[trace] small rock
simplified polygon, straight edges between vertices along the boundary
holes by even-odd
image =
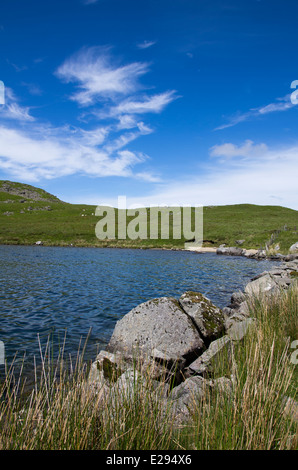
[[[217,254],[220,255],[238,256],[242,256],[244,254],[244,250],[240,248],[236,247],[227,247],[225,248],[218,248],[216,251]]]
[[[169,396],[169,399],[172,403],[172,409],[175,415],[175,420],[176,424],[181,424],[189,420],[191,415],[191,411],[195,409],[197,404],[203,399],[210,389],[210,382],[202,377],[197,376],[193,376],[188,378],[183,382],[179,385],[173,389]]]
[[[294,243],[289,249],[289,251],[290,253],[294,253],[298,252],[298,242]]]
[[[250,326],[254,324],[255,320],[252,318],[247,318],[240,314],[236,314],[228,319],[226,322],[226,331],[229,338],[234,341],[238,341],[242,340],[247,333]]]
[[[209,347],[204,353],[188,366],[187,370],[191,374],[205,374],[211,371],[211,361],[217,358],[222,351],[228,346],[230,342],[230,338],[226,335],[210,343]]]
[[[220,378],[213,380],[212,385],[214,387],[215,391],[220,393],[222,395],[226,395],[230,398],[233,394],[233,384],[232,380],[226,377],[220,377]]]
[[[245,301],[245,294],[243,292],[239,291],[240,292],[234,292],[231,297],[231,305],[235,306],[239,306],[241,303]]]
[[[293,399],[289,397],[284,397],[283,403],[284,405],[284,415],[288,416],[289,417],[294,421],[292,422],[298,423],[298,402]]]

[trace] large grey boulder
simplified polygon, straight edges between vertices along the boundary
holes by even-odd
[[[189,291],[180,296],[179,302],[184,311],[190,316],[201,334],[204,338],[213,339],[219,337],[224,327],[224,316],[222,311],[217,307],[206,297],[199,293]]]
[[[190,358],[201,353],[205,349],[205,345],[198,331],[192,321],[184,311],[177,300],[173,298],[162,297],[157,299],[150,300],[139,305],[117,322],[109,344],[106,349],[110,352],[117,351],[121,353],[127,358],[135,357],[141,360],[149,356],[159,362],[178,365],[179,369],[183,367],[186,361]]]

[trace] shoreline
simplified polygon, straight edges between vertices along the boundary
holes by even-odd
[[[89,244],[47,244],[46,242],[38,241],[34,243],[0,243],[0,246],[19,246],[57,248],[99,248],[122,249],[145,250],[174,251],[184,251],[199,254],[213,253],[219,255],[244,257],[249,259],[290,262],[298,258],[298,253],[284,254],[280,253],[274,254],[267,254],[265,250],[248,249],[237,247],[228,247],[224,246],[216,247],[190,247],[186,248],[171,246],[172,247],[144,246],[138,246],[134,245],[130,246],[125,246],[110,244],[101,245]]]

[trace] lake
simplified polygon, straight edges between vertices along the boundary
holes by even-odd
[[[210,298],[219,308],[227,305],[233,292],[244,287],[253,276],[272,267],[272,262],[252,260],[241,257],[219,256],[213,253],[200,254],[184,251],[147,250],[96,248],[64,248],[32,246],[0,246],[0,340],[4,342],[6,359],[9,365],[16,354],[18,362],[26,351],[26,361],[32,361],[34,356],[39,357],[38,335],[43,346],[50,336],[54,352],[59,350],[66,334],[66,353],[75,356],[81,341],[85,341],[90,331],[86,352],[86,359],[94,358],[99,350],[108,342],[116,322],[138,304],[152,298],[167,296],[178,298],[184,292],[188,290],[198,291]]]

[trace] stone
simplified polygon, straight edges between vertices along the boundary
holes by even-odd
[[[248,283],[245,288],[245,293],[256,296],[260,294],[261,293],[267,293],[276,290],[277,286],[277,284],[273,277],[268,273],[263,276],[253,281]]]
[[[293,261],[298,260],[298,253],[293,253],[288,255],[287,254],[284,258],[284,261],[288,262],[289,261]]]
[[[249,317],[251,313],[249,305],[247,301],[244,301],[238,306],[237,311],[239,313],[246,317]]]
[[[226,322],[226,332],[229,338],[233,341],[238,341],[242,340],[247,333],[250,326],[254,324],[255,320],[252,318],[248,318],[244,316],[244,315],[240,313],[241,314],[236,314],[229,318]]]
[[[220,255],[240,256],[241,256],[244,254],[244,250],[238,247],[225,247],[221,248],[219,247],[216,251],[217,254]]]
[[[191,416],[191,412],[195,409],[199,402],[202,401],[210,389],[210,382],[202,377],[197,376],[193,376],[188,378],[183,382],[179,385],[173,389],[169,396],[169,400],[172,402],[171,405],[172,411],[175,415],[175,422],[178,424],[188,421]]]
[[[243,292],[239,291],[238,292],[234,292],[231,297],[231,305],[235,305],[238,306],[243,302],[245,301],[245,294]]]
[[[263,249],[259,250],[258,250],[254,257],[258,259],[265,259],[266,257],[266,250],[261,250]]]
[[[210,343],[209,348],[199,357],[187,367],[187,371],[190,375],[193,374],[200,374],[205,375],[211,371],[212,367],[212,361],[218,358],[218,357],[223,350],[227,348],[230,343],[230,338],[226,335]]]
[[[298,423],[298,402],[293,399],[294,398],[288,397],[284,397],[283,402],[284,408],[284,412],[283,410],[284,415],[288,417],[294,421],[292,422]]]
[[[176,363],[180,370],[188,359],[204,351],[205,347],[203,340],[192,321],[184,311],[177,300],[173,298],[162,297],[157,299],[150,300],[137,306],[117,322],[110,341],[106,349],[110,352],[119,351],[125,358],[134,357],[141,359],[150,356],[156,361],[162,363],[166,362],[170,366]]]
[[[245,241],[245,239],[241,240],[237,240],[235,241],[237,245],[243,245],[243,244]]]
[[[221,310],[217,307],[206,297],[199,293],[189,291],[180,296],[179,302],[184,311],[190,316],[201,334],[205,338],[214,339],[219,337],[224,327],[224,316]]]
[[[290,253],[294,253],[298,252],[298,242],[294,243],[289,249],[289,251]]]
[[[35,246],[36,245],[40,246],[44,244],[43,243],[42,241],[39,241],[35,242]]]
[[[222,311],[224,316],[225,322],[226,320],[226,319],[233,315],[235,312],[234,308],[226,307],[224,307]]]
[[[234,388],[232,380],[226,377],[221,377],[212,381],[212,386],[216,392],[223,396],[225,396],[232,397]]]
[[[124,371],[127,366],[121,358],[120,354],[114,354],[107,351],[102,350],[98,355],[92,365],[90,370],[89,377],[89,381],[93,382],[110,384],[115,382]]]

